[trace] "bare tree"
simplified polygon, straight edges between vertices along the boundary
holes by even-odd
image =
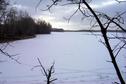
[[[16,54],[12,55],[6,52],[5,50],[9,45],[10,47],[10,43],[4,43],[4,45],[0,44],[2,45],[0,48],[0,52],[4,55],[8,57],[12,60],[19,64],[22,64],[18,61],[19,60],[14,57],[18,55],[19,54]],[[4,62],[3,60],[2,62]]]
[[[125,84],[125,82],[122,76],[121,72],[117,63],[116,58],[121,50],[124,48],[125,48],[126,44],[126,41],[124,36],[123,38],[116,35],[113,35],[113,38],[116,39],[120,40],[120,42],[113,48],[109,40],[110,40],[109,35],[108,37],[108,32],[112,27],[116,27],[117,31],[117,34],[119,30],[122,30],[124,34],[125,32],[126,34],[126,30],[121,24],[125,23],[124,22],[123,18],[122,16],[126,14],[126,11],[125,11],[121,13],[119,13],[115,16],[111,17],[106,14],[99,12],[98,12],[94,10],[93,9],[90,5],[89,3],[93,0],[66,0],[66,4],[63,4],[63,6],[68,5],[77,5],[77,8],[73,14],[67,19],[69,20],[78,12],[79,12],[85,17],[89,17],[95,19],[95,21],[96,21],[94,25],[91,26],[94,27],[100,27],[100,31],[104,40],[105,41],[100,41],[104,44],[108,51],[111,58],[111,61],[110,61],[113,65],[115,69],[116,73],[121,84]],[[59,3],[63,3],[61,2],[65,0],[51,0],[52,2],[52,4],[48,5],[46,10],[50,10],[51,8]],[[41,0],[40,0],[37,6],[43,1]],[[115,0],[120,3],[123,1]],[[102,20],[103,18],[104,20],[104,21]]]
[[[7,1],[8,0],[0,0],[0,25],[3,20],[3,18],[4,18],[6,13],[6,9],[9,4]]]
[[[8,3],[6,0],[0,0],[0,40],[3,36],[3,34],[2,27],[3,27],[2,23],[4,20],[6,14],[6,10]]]
[[[54,65],[56,63],[54,63],[49,67],[51,68],[46,69],[42,64],[39,58],[37,58],[37,59],[39,63],[39,65],[33,67],[32,70],[37,67],[40,67],[41,69],[42,74],[43,73],[46,78],[46,84],[51,84],[58,79],[56,78],[52,78],[52,76],[55,72]]]
[[[0,0],[0,41],[1,41],[2,38],[4,38],[4,34],[2,29],[3,29],[3,22],[4,22],[7,13],[7,11],[6,11],[8,5],[9,5],[9,3],[8,0]],[[0,45],[2,45],[2,46],[0,46],[0,53],[4,54],[6,56],[20,64],[20,62],[17,59],[14,58],[15,57],[15,55],[11,55],[9,53],[5,52],[6,47],[7,48],[7,46],[9,46],[11,44],[7,42],[3,44],[0,44]],[[3,62],[3,61],[0,61]],[[1,43],[1,42],[0,42]]]

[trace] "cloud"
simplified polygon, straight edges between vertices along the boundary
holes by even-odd
[[[35,0],[19,0],[19,3],[15,5],[13,5],[19,9],[27,10],[30,14],[31,15],[35,18],[39,18],[51,23],[53,27],[55,27],[67,29],[77,29],[81,28],[79,29],[89,28],[90,24],[90,20],[86,20],[82,21],[81,18],[82,16],[78,13],[72,17],[71,21],[70,22],[70,23],[64,19],[63,18],[63,17],[67,17],[68,18],[77,8],[78,7],[74,5],[66,6],[59,6],[57,5],[52,7],[51,9],[51,13],[47,11],[42,11],[39,9],[46,9],[46,6],[51,3],[49,3],[45,0],[43,0],[43,1],[38,8],[36,12],[35,9],[35,7],[38,2]],[[114,0],[92,0],[92,2],[90,4],[92,8],[98,11],[99,11],[103,12],[107,14],[114,15],[116,11],[122,11],[126,10],[125,6],[126,4],[122,3],[123,4],[117,4],[119,3]]]
[[[96,9],[103,8],[117,4],[117,3],[119,3],[114,0],[110,0],[112,1],[107,1],[96,4],[94,3],[95,4],[91,4],[91,7]]]
[[[17,8],[17,9],[26,10],[30,8],[26,6],[24,6],[20,4],[17,5],[16,3],[15,5],[11,6]]]
[[[77,25],[78,22],[75,22],[77,21],[72,18],[72,19],[69,24],[68,21],[64,19],[64,17],[68,17],[75,11],[76,7],[74,6],[56,6],[51,9],[51,13],[48,11],[43,11],[39,10],[36,12],[37,14],[32,16],[37,19],[38,19],[38,18],[46,21],[50,23],[51,23],[54,28],[60,28],[69,29],[67,28],[71,29],[75,29],[73,28],[78,26]],[[74,27],[73,26],[74,24]]]
[[[56,16],[50,15],[51,16],[45,15],[37,15],[32,17],[36,18],[35,19],[45,20],[47,22],[51,23],[51,24],[53,28],[62,28],[67,29],[68,25],[72,25],[70,24],[68,24],[66,20],[66,22],[60,19],[55,17]],[[67,23],[67,24],[66,25],[66,23]]]

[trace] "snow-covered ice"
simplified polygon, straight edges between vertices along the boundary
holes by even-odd
[[[41,72],[39,68],[32,69],[34,65],[35,66],[39,64],[37,60],[37,57],[39,57],[41,61],[45,68],[48,68],[55,60],[55,73],[52,77],[59,79],[55,81],[55,84],[111,84],[116,81],[117,82],[119,81],[115,73],[112,63],[108,62],[110,59],[109,55],[105,47],[102,43],[99,42],[100,38],[93,35],[88,35],[91,33],[81,32],[70,32],[60,33],[52,32],[52,34],[48,35],[39,35],[35,38],[16,41],[6,48],[6,51],[11,54],[16,54],[18,55],[14,58],[19,58],[20,63],[22,64],[19,64],[13,61],[7,57],[1,54],[0,58],[1,60],[5,60],[5,62],[1,63],[0,64],[0,72],[2,72],[2,74],[0,74],[0,84],[44,84],[45,82],[45,78]],[[121,70],[124,78],[126,81],[126,69],[125,67],[126,53],[124,49],[120,54],[120,57],[117,58]],[[115,43],[116,41],[112,42]]]

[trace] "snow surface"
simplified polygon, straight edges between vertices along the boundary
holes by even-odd
[[[55,73],[52,77],[59,79],[54,82],[56,84],[112,84],[112,82],[117,82],[119,81],[117,77],[114,69],[112,63],[106,61],[110,61],[109,55],[106,49],[101,42],[97,42],[101,39],[100,38],[85,32],[72,32],[58,33],[54,32],[50,35],[39,35],[35,38],[23,40],[16,41],[6,48],[6,51],[12,55],[16,54],[18,55],[14,58],[19,58],[20,63],[22,64],[19,64],[13,61],[7,57],[1,54],[0,59],[0,60],[4,60],[5,62],[0,63],[0,72],[2,72],[2,74],[0,74],[0,84],[45,84],[45,76],[41,73],[40,68],[37,68],[31,69],[35,66],[39,64],[37,60],[37,57],[39,57],[44,67],[47,68],[52,65],[52,64],[55,60]],[[126,69],[125,67],[126,53],[124,49],[120,54],[120,57],[118,57],[118,63],[123,75],[123,76],[126,81]],[[117,41],[113,41],[114,45]]]

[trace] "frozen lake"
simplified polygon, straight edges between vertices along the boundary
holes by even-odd
[[[0,72],[2,72],[2,74],[0,74],[0,84],[44,84],[45,82],[45,78],[42,73],[41,74],[40,68],[36,68],[32,70],[31,69],[35,66],[39,64],[37,58],[38,57],[39,57],[44,67],[48,68],[55,60],[55,73],[52,77],[59,79],[55,81],[55,84],[112,84],[112,82],[118,81],[118,79],[115,73],[112,63],[106,61],[110,61],[110,58],[108,53],[106,49],[103,45],[103,44],[99,42],[100,38],[85,32],[70,32],[60,33],[52,32],[52,34],[50,35],[39,35],[35,38],[31,39],[22,40],[11,43],[11,45],[6,48],[6,51],[11,54],[17,54],[16,58],[19,58],[20,63],[22,64],[19,64],[13,61],[0,53],[0,59],[6,61],[1,63],[0,64]],[[123,76],[126,81],[126,68],[124,67],[126,64],[125,62],[126,58],[126,54],[125,50],[123,50],[120,55],[121,56],[117,57],[119,66],[123,75]],[[113,41],[113,46],[114,44],[118,41]]]

